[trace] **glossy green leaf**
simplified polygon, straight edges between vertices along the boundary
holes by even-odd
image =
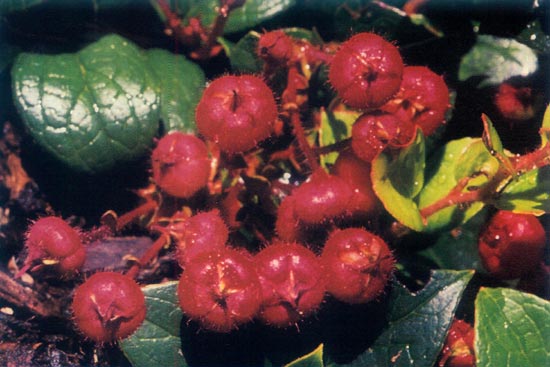
[[[222,46],[230,62],[232,70],[245,73],[258,73],[262,70],[263,62],[257,56],[256,50],[260,34],[254,31],[250,31],[236,43],[235,43],[223,38],[219,38],[218,40]]]
[[[159,113],[159,87],[157,79],[150,67],[144,54],[136,45],[117,35],[109,35],[73,54],[48,55],[25,53],[19,55],[12,68],[12,88],[16,106],[23,121],[31,134],[40,145],[73,169],[89,173],[97,173],[113,167],[119,163],[134,159],[147,152],[158,129]]]
[[[324,367],[323,358],[323,344],[320,344],[315,350],[289,363],[284,366],[286,367]]]
[[[550,105],[548,105],[545,111],[543,118],[542,125],[540,129],[541,146],[544,147],[550,140]]]
[[[473,274],[473,271],[434,271],[429,282],[423,289],[416,293],[412,293],[403,286],[396,284],[392,290],[390,296],[388,315],[388,326],[367,350],[352,362],[345,365],[351,367],[368,366],[387,367],[391,366],[398,367],[406,366],[423,367],[432,367],[437,358],[463,293]]]
[[[550,302],[533,295],[510,289],[502,288],[482,288],[477,296],[475,306],[475,339],[476,367],[489,367],[493,366],[504,367],[537,367],[550,365]]]
[[[484,128],[482,139],[488,151],[496,158],[507,168],[509,172],[513,172],[513,168],[511,163],[504,151],[503,145],[498,133],[489,117],[482,113],[482,120]]]
[[[545,166],[540,168],[529,171],[516,178],[507,185],[497,199],[494,205],[500,209],[513,211],[519,213],[524,213],[537,215],[541,215],[545,213],[550,213],[550,166]]]
[[[433,172],[418,197],[418,206],[423,209],[448,195],[457,185],[462,178],[471,177],[463,192],[482,186],[496,173],[499,167],[499,161],[491,155],[480,138],[472,138],[468,137],[448,142],[427,164]],[[465,208],[454,205],[438,211],[427,218],[426,231],[435,231],[445,227],[454,226],[464,223],[479,211],[485,204],[481,202],[476,202]]]
[[[538,66],[538,58],[535,52],[527,46],[512,39],[502,38],[486,35],[479,35],[473,48],[462,58],[459,69],[459,80],[464,81],[473,76],[483,76],[487,77],[478,86],[497,85],[510,78],[516,76],[521,76],[525,77],[535,72]]]
[[[160,116],[166,132],[175,131],[179,131],[190,133],[195,131],[195,109],[201,97],[206,81],[204,73],[199,66],[180,55],[176,55],[164,50],[158,49],[147,50],[147,56],[149,64],[156,75],[160,83]]]
[[[382,152],[373,162],[371,176],[375,193],[381,201],[388,212],[397,220],[402,224],[414,230],[419,231],[423,230],[424,226],[418,207],[413,199],[422,187],[424,182],[425,151],[423,134],[418,129],[418,134],[414,143],[400,151],[396,158],[392,159],[390,153],[386,152]]]
[[[320,115],[321,127],[319,131],[319,143],[320,147],[324,147],[345,139],[351,137],[351,129],[353,124],[362,113],[352,110],[346,110],[328,111],[322,108]],[[322,156],[322,162],[324,165],[334,163],[338,155],[337,151]]]
[[[180,324],[183,316],[179,308],[176,294],[177,282],[173,281],[167,283],[145,286],[143,290],[146,299],[147,313],[145,321],[132,336],[119,342],[120,347],[134,367],[164,366],[181,367],[188,366],[181,351]]]

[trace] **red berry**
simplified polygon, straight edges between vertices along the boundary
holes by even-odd
[[[226,247],[218,251],[200,254],[188,263],[178,285],[178,297],[181,309],[190,318],[198,321],[205,329],[222,332],[228,332],[249,321],[257,314],[261,300],[261,289],[252,259],[247,253]]]
[[[394,260],[388,245],[379,237],[361,228],[350,228],[342,230],[337,230],[331,233],[323,249],[322,258],[324,268],[327,274],[327,291],[337,299],[351,304],[365,303],[375,299],[382,293],[394,269]]]
[[[286,241],[297,241],[300,237],[300,222],[296,216],[295,205],[295,201],[292,195],[284,198],[278,208],[277,213],[277,217],[276,221],[275,226],[276,231],[279,238]]]
[[[66,274],[73,273],[81,268],[84,263],[86,256],[85,248],[80,239],[80,234],[62,219],[54,216],[41,218],[32,224],[26,236],[26,242],[25,244],[28,249],[28,254],[22,272],[32,266],[38,261],[45,263],[49,262],[54,263],[58,271]]]
[[[254,257],[260,282],[262,287],[263,299],[259,317],[266,323],[278,327],[286,327],[294,324],[318,309],[324,297],[325,289],[325,282],[323,273],[318,257],[310,250],[301,245],[294,243],[278,243],[267,246]]]
[[[409,120],[401,120],[392,114],[380,113],[363,114],[356,120],[352,128],[352,136],[351,145],[354,152],[357,156],[367,162],[372,162],[376,156],[384,150],[387,146],[394,147],[400,147],[408,144],[414,136],[414,127]]]
[[[510,211],[501,210],[494,215],[480,235],[478,245],[479,253],[483,264],[490,274],[501,279],[513,279],[534,271],[542,261],[546,240],[546,236],[544,228],[535,215],[523,214],[517,214]]]
[[[350,185],[345,181],[339,177],[326,173],[323,169],[319,169],[310,176],[310,179],[294,190],[292,195],[294,199],[295,215],[301,221],[308,224],[317,224],[329,219],[333,219],[346,213],[349,208],[350,202],[353,196],[353,191]]]
[[[427,67],[419,66],[409,66],[404,68],[403,75],[403,80],[398,93],[386,104],[381,109],[387,112],[395,114],[400,119],[404,121],[410,121],[421,128],[425,136],[433,134],[437,128],[443,124],[445,120],[445,115],[450,105],[448,88],[442,77],[436,74]]]
[[[208,181],[210,172],[210,161],[207,148],[204,142],[195,136],[178,132],[173,132],[161,138],[152,154],[152,162],[153,178],[155,182],[162,190],[170,195],[181,198],[189,198],[206,185]]]
[[[240,76],[223,76],[213,81],[206,89],[196,109],[196,121],[199,132],[208,139],[216,142],[221,150],[230,153],[242,152],[253,148],[261,141],[267,138],[272,134],[277,115],[277,106],[272,92],[262,79],[251,75],[242,75]]]
[[[329,76],[329,81],[346,104],[354,108],[364,109],[380,107],[399,90],[403,71],[403,63],[400,53],[394,45],[374,33],[359,33],[345,42],[334,56],[330,65]]]
[[[187,219],[171,232],[176,239],[177,253],[177,257],[178,263],[183,267],[198,255],[207,252],[218,250],[224,247],[228,239],[229,234],[226,226],[217,209],[211,211],[199,213]]]
[[[145,299],[140,287],[131,277],[113,272],[101,272],[93,275],[84,283],[77,288],[74,295],[72,306],[75,324],[85,336],[99,343],[107,343],[128,337],[137,330],[144,320],[146,315]]]
[[[534,97],[531,88],[523,87],[525,88],[517,88],[507,83],[502,83],[499,87],[498,91],[495,96],[494,102],[498,110],[503,117],[512,120],[528,120],[534,116]]]
[[[285,65],[287,61],[291,58],[293,49],[293,39],[281,30],[275,30],[273,31],[267,32],[261,35],[259,40],[257,52],[260,57],[267,62],[274,64],[280,64]]]
[[[474,331],[471,325],[462,320],[456,319],[452,323],[439,359],[438,367],[475,367],[474,342]]]

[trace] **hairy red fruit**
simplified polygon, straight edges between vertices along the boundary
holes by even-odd
[[[259,316],[263,322],[278,327],[286,327],[294,324],[318,309],[324,297],[325,289],[325,281],[319,259],[312,251],[301,245],[294,243],[280,243],[267,246],[254,257],[260,282],[262,287],[263,299]]]
[[[474,342],[474,330],[471,325],[464,321],[463,320],[455,319],[451,325],[443,348],[441,352],[438,364],[439,367],[475,367]]]
[[[352,304],[365,303],[375,299],[383,292],[394,269],[394,259],[388,246],[384,240],[363,228],[349,228],[342,230],[337,230],[331,233],[324,247],[322,255],[322,262],[327,275],[327,291],[338,300]]]
[[[380,202],[373,190],[371,178],[371,165],[361,159],[348,149],[340,153],[331,169],[331,173],[347,182],[351,187],[353,191],[353,195],[350,204],[349,210],[354,214],[370,216],[376,213],[380,206]]]
[[[196,121],[199,132],[208,139],[217,143],[221,150],[230,153],[242,152],[253,148],[261,141],[266,139],[272,134],[277,115],[277,106],[272,92],[262,79],[251,75],[242,75],[240,76],[223,76],[213,81],[205,90],[196,110]]]
[[[535,113],[534,108],[534,103],[535,103],[531,88],[524,87],[522,88],[517,88],[507,83],[501,83],[494,98],[494,103],[501,115],[505,118],[511,120],[527,120],[533,117]]]
[[[517,214],[510,211],[500,210],[492,217],[480,235],[478,243],[478,250],[485,269],[494,276],[503,279],[513,279],[518,278],[535,270],[542,261],[546,239],[545,229],[535,215],[523,214]]]
[[[74,321],[79,330],[87,337],[99,343],[107,343],[128,337],[135,332],[145,319],[146,313],[145,298],[138,284],[130,277],[119,273],[111,272],[101,272],[93,275],[84,283],[77,288],[74,294],[72,306]]]
[[[301,221],[308,224],[317,224],[329,219],[333,219],[346,213],[353,195],[353,191],[350,185],[345,181],[339,177],[326,173],[323,169],[319,169],[311,175],[309,180],[303,183],[293,191],[294,204],[296,217]]]
[[[424,66],[409,66],[404,68],[403,75],[403,80],[398,93],[386,104],[381,109],[387,112],[395,114],[400,119],[404,121],[410,121],[421,128],[425,136],[433,134],[437,128],[445,122],[445,116],[446,112],[450,106],[449,91],[447,86],[443,78]]]
[[[346,104],[354,108],[364,109],[379,107],[394,95],[399,89],[403,72],[403,63],[400,53],[394,45],[374,33],[358,33],[342,45],[331,61],[329,73],[329,81]]]
[[[84,263],[86,256],[85,248],[80,239],[80,234],[61,218],[52,216],[39,219],[31,225],[29,230],[26,235],[26,240],[25,244],[28,250],[28,254],[22,272],[40,262],[43,264],[53,263],[57,270],[62,273],[69,274],[78,271]]]
[[[372,114],[363,114],[356,120],[352,128],[352,136],[351,145],[354,152],[357,156],[367,162],[372,162],[376,156],[382,152],[387,146],[394,147],[401,147],[406,145],[411,141],[414,136],[414,125],[408,120],[401,120],[392,114],[382,113],[374,113]]]
[[[192,135],[179,132],[173,132],[160,139],[152,154],[152,162],[153,178],[155,182],[164,192],[175,197],[182,198],[188,198],[192,196],[207,184],[210,172],[210,160],[208,154],[208,150],[204,142],[198,138]]]
[[[277,211],[277,217],[275,225],[275,229],[277,234],[279,238],[285,241],[290,241],[290,242],[298,240],[300,237],[300,224],[298,219],[296,215],[295,204],[295,200],[292,195],[284,198],[280,204]]]
[[[220,215],[219,210],[215,209],[210,211],[199,213],[189,218],[182,223],[173,234],[176,239],[177,252],[176,257],[179,264],[183,267],[197,256],[203,253],[208,252],[215,251],[223,248],[227,242],[229,234],[228,229]]]
[[[200,254],[189,262],[178,284],[178,297],[181,309],[191,319],[197,320],[206,329],[221,332],[228,332],[249,321],[256,315],[259,309],[261,300],[261,289],[252,258],[247,253],[226,247],[219,251]]]
[[[284,65],[290,60],[293,50],[293,39],[281,30],[274,30],[263,34],[259,37],[257,52],[260,57],[265,61],[269,63]]]

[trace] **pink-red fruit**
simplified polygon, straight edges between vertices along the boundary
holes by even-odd
[[[239,76],[223,76],[213,81],[205,90],[196,110],[196,121],[199,132],[208,139],[215,142],[221,150],[230,153],[242,152],[252,149],[261,141],[269,137],[273,131],[273,127],[278,115],[277,106],[272,92],[262,79],[251,75],[243,75]]]
[[[69,274],[78,271],[84,263],[86,256],[85,248],[81,242],[79,233],[61,218],[53,216],[38,219],[38,220],[32,224],[26,236],[26,245],[28,253],[23,270],[27,269],[36,264],[52,264],[62,273]]]
[[[155,182],[162,190],[168,194],[180,198],[188,198],[192,196],[207,184],[210,172],[210,161],[207,148],[204,142],[193,135],[177,132],[173,132],[160,139],[152,154],[152,162],[153,178]]]
[[[527,87],[517,88],[507,83],[501,83],[494,98],[494,103],[501,115],[505,118],[511,120],[527,120],[533,117],[535,113],[534,108],[535,99],[531,89]]]
[[[324,247],[322,255],[322,261],[327,277],[327,292],[338,300],[352,304],[365,303],[375,299],[382,293],[394,269],[394,260],[388,245],[381,238],[362,228],[350,228],[342,230],[337,230],[331,233]]]
[[[438,367],[475,367],[474,340],[474,330],[472,326],[463,320],[455,319],[452,323],[439,359]]]
[[[376,34],[366,32],[357,34],[341,45],[340,49],[334,56],[330,65],[329,80],[331,84],[345,103],[351,107],[361,109],[375,108],[381,106],[399,90],[403,71],[403,61],[397,48],[392,44]]]
[[[76,289],[73,299],[72,307],[75,324],[85,336],[98,343],[107,343],[128,337],[141,325],[146,315],[145,299],[140,287],[133,279],[123,274],[112,272],[101,272],[93,275],[84,283]]]
[[[479,252],[483,265],[488,272],[494,276],[503,279],[514,279],[534,271],[542,261],[546,240],[545,229],[535,215],[525,214],[519,214],[508,211],[501,210],[494,215],[480,235],[478,245]]]

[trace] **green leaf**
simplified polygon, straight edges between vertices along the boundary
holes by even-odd
[[[482,367],[496,366],[501,367],[537,367],[550,365],[550,303],[533,295],[506,288],[482,288],[479,292],[475,304],[475,348],[477,361],[475,366]]]
[[[195,131],[195,109],[201,97],[206,81],[204,73],[199,66],[180,55],[173,54],[165,50],[157,49],[147,50],[147,56],[149,64],[156,75],[160,83],[160,115],[166,132],[177,131],[181,131],[187,133],[191,133]]]
[[[144,53],[132,43],[117,35],[108,35],[74,54],[50,55],[23,53],[18,56],[12,68],[12,88],[16,106],[23,121],[34,139],[57,158],[75,170],[90,173],[97,173],[113,167],[118,164],[141,156],[148,151],[158,130],[159,110],[159,88],[157,79],[148,64]]]
[[[119,342],[120,347],[134,367],[164,366],[183,367],[188,366],[181,351],[180,324],[183,316],[180,310],[176,294],[177,282],[173,281],[157,285],[150,285],[143,288],[146,301],[147,313],[145,321],[135,333],[128,338]]]
[[[350,137],[352,125],[361,114],[362,113],[352,110],[345,110],[345,109],[333,111],[322,109],[320,115],[321,126],[319,132],[319,143],[320,147],[324,147],[345,139]],[[338,155],[337,151],[322,156],[322,162],[324,165],[334,163]]]
[[[550,212],[550,166],[546,166],[529,171],[511,181],[504,189],[495,202],[495,206],[503,210],[508,210],[520,213],[539,215]]]
[[[256,50],[260,34],[254,31],[252,31],[243,36],[236,44],[224,38],[219,38],[218,41],[222,46],[230,62],[232,70],[245,73],[258,73],[262,71],[263,63],[257,55]]]
[[[506,155],[504,151],[503,145],[497,131],[488,116],[482,113],[482,120],[484,128],[482,139],[486,147],[490,154],[496,157],[506,168],[509,172],[513,172],[513,167],[510,161]]]
[[[13,12],[25,10],[29,8],[46,2],[46,0],[2,0],[0,3],[0,14],[4,15]]]
[[[535,72],[538,66],[538,59],[536,54],[531,48],[512,39],[500,38],[488,35],[479,35],[473,48],[462,58],[459,69],[459,80],[464,81],[473,76],[485,76],[486,78],[478,86],[497,85],[510,78],[516,76],[527,76]]]
[[[543,118],[542,125],[539,132],[541,140],[541,146],[543,147],[547,145],[550,140],[550,105],[548,105],[545,111]]]
[[[443,198],[456,187],[461,179],[471,177],[463,192],[486,184],[497,171],[499,166],[498,160],[491,155],[480,138],[472,138],[468,137],[448,142],[427,164],[432,172],[430,178],[418,196],[418,204],[419,208],[425,208]],[[427,218],[427,225],[425,230],[429,232],[436,231],[446,227],[459,225],[464,223],[477,213],[485,204],[481,202],[475,202],[465,209],[456,205],[450,206],[438,211]]]
[[[366,366],[397,366],[432,367],[437,358],[463,293],[473,274],[473,271],[434,271],[428,284],[420,292],[412,293],[403,286],[396,284],[390,295],[388,315],[388,326],[367,350],[347,366],[353,367]]]
[[[546,34],[543,29],[538,19],[526,25],[528,26],[518,35],[517,39],[518,41],[535,50],[542,54],[548,54],[550,51],[550,35]]]
[[[320,344],[315,350],[289,363],[284,366],[286,367],[324,367],[323,358],[323,344]]]
[[[424,182],[425,149],[423,136],[419,128],[415,141],[411,145],[400,151],[396,158],[392,160],[388,152],[382,152],[373,162],[371,176],[375,193],[382,202],[387,211],[402,224],[414,230],[419,231],[423,230],[424,226],[420,213],[416,204],[413,199],[422,187]]]

